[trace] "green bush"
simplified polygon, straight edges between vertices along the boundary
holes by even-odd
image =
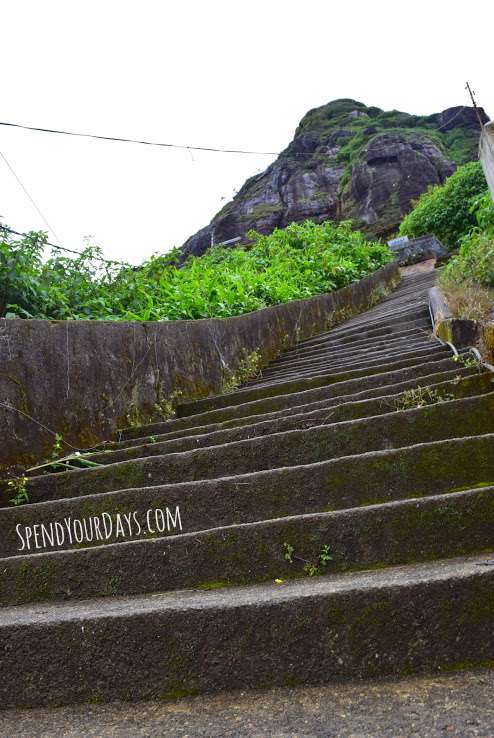
[[[472,202],[470,213],[477,223],[466,236],[460,239],[460,249],[458,254],[450,260],[444,270],[442,280],[444,284],[459,284],[467,282],[472,282],[488,288],[494,287],[494,205],[488,193]]]
[[[443,185],[432,187],[419,198],[413,209],[402,221],[399,231],[400,235],[415,237],[431,233],[437,236],[444,245],[450,248],[455,248],[462,237],[467,234],[476,223],[475,216],[472,210],[472,205],[477,198],[485,192],[487,185],[481,166],[478,162],[471,162],[460,167]]]
[[[268,236],[251,232],[251,246],[231,249],[215,247],[201,257],[190,257],[179,270],[174,263],[174,253],[150,258],[139,267],[130,267],[113,264],[102,264],[100,249],[93,247],[86,248],[80,256],[73,259],[54,254],[46,261],[42,259],[46,241],[45,235],[33,233],[19,241],[13,241],[4,234],[0,244],[0,316],[13,315],[26,318],[71,319],[149,320],[190,319],[237,315],[268,306],[335,290],[356,281],[378,269],[392,258],[387,247],[379,243],[366,241],[360,232],[352,231],[350,222],[317,224],[308,221],[276,230]]]

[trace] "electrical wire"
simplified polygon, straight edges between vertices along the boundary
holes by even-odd
[[[256,151],[237,149],[228,149],[200,146],[184,145],[151,141],[99,135],[45,128],[7,122],[0,122],[0,126],[19,128],[39,132],[44,132],[79,137],[90,138],[100,140],[137,144],[185,150],[191,150],[213,152],[218,153],[241,154],[275,156],[280,152]]]
[[[0,151],[0,156],[3,160],[11,173],[14,177],[25,194],[47,227],[54,235],[58,243],[56,244],[47,241],[46,245],[52,248],[74,254],[80,256],[81,252],[76,250],[61,246],[60,239],[52,225],[49,222],[20,178],[2,151]],[[108,260],[102,257],[94,257],[94,259],[111,265],[120,264],[118,265],[130,267],[131,265],[124,262]],[[0,224],[0,230],[5,231],[18,236],[27,237],[26,233],[19,232]]]
[[[3,160],[11,173],[14,177],[21,188],[47,227],[53,234],[58,242],[60,242],[60,239],[57,234],[55,230],[48,221],[47,219],[24,184],[2,151],[0,151],[0,156]]]
[[[232,149],[216,147],[197,146],[128,138],[78,132],[32,126],[17,123],[0,121],[0,126],[15,128],[37,132],[47,133],[122,143],[130,143],[151,146],[189,151],[192,156],[191,151],[200,151],[218,153],[247,155],[268,156],[279,156],[284,152],[265,151],[238,149]],[[292,158],[296,159],[303,156],[316,157],[321,156],[326,157],[327,153],[307,152],[294,152],[284,155],[284,158]],[[465,104],[455,115],[438,128],[431,129],[432,133],[442,130],[458,118],[467,107]]]

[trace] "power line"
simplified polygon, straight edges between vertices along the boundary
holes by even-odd
[[[186,150],[206,151],[211,152],[237,154],[276,156],[280,152],[257,151],[234,149],[229,149],[201,146],[183,145],[151,141],[99,135],[53,129],[43,128],[15,123],[5,122],[0,122],[1,126],[11,127],[40,132],[96,139],[100,140],[129,143]]]
[[[3,160],[11,173],[14,177],[25,194],[49,230],[52,232],[58,242],[60,242],[60,239],[57,234],[54,228],[50,224],[45,216],[34,200],[30,193],[19,177],[15,171],[13,167],[2,152],[0,150],[0,156]]]
[[[60,239],[52,225],[49,222],[20,178],[2,151],[0,151],[0,156],[3,160],[11,173],[14,177],[23,191],[47,227],[54,235],[58,243],[54,244],[47,241],[46,245],[52,248],[74,254],[80,256],[81,252],[61,246]],[[27,237],[26,233],[18,232],[0,224],[0,229],[18,236]],[[132,266],[126,263],[108,260],[102,257],[94,257],[94,259],[110,264],[119,264],[123,266]]]

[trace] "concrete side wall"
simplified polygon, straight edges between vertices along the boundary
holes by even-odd
[[[87,447],[110,436],[115,429],[129,424],[129,417],[145,421],[157,416],[156,406],[165,404],[174,393],[181,392],[184,400],[220,393],[226,372],[235,370],[242,357],[258,350],[264,365],[275,358],[281,351],[297,342],[321,332],[367,307],[382,294],[382,289],[399,280],[397,263],[392,263],[365,279],[336,292],[272,307],[234,318],[142,323],[135,322],[0,320],[0,468],[4,473],[14,466],[18,468],[48,457],[53,444],[53,432],[61,433],[65,441],[76,447]]]
[[[490,121],[483,129],[480,140],[479,156],[488,183],[491,196],[494,202],[494,121]]]

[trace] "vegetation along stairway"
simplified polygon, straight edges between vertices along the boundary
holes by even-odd
[[[27,504],[12,508],[6,483],[0,489],[0,585],[0,699],[3,706],[52,704],[83,701],[178,696],[195,692],[398,674],[494,662],[494,566],[489,565],[494,544],[494,387],[491,374],[479,367],[468,352],[457,357],[432,336],[426,296],[435,274],[421,273],[404,277],[398,288],[374,308],[284,353],[259,376],[235,392],[181,405],[176,419],[122,431],[116,441],[85,456],[87,468],[29,477]]]

